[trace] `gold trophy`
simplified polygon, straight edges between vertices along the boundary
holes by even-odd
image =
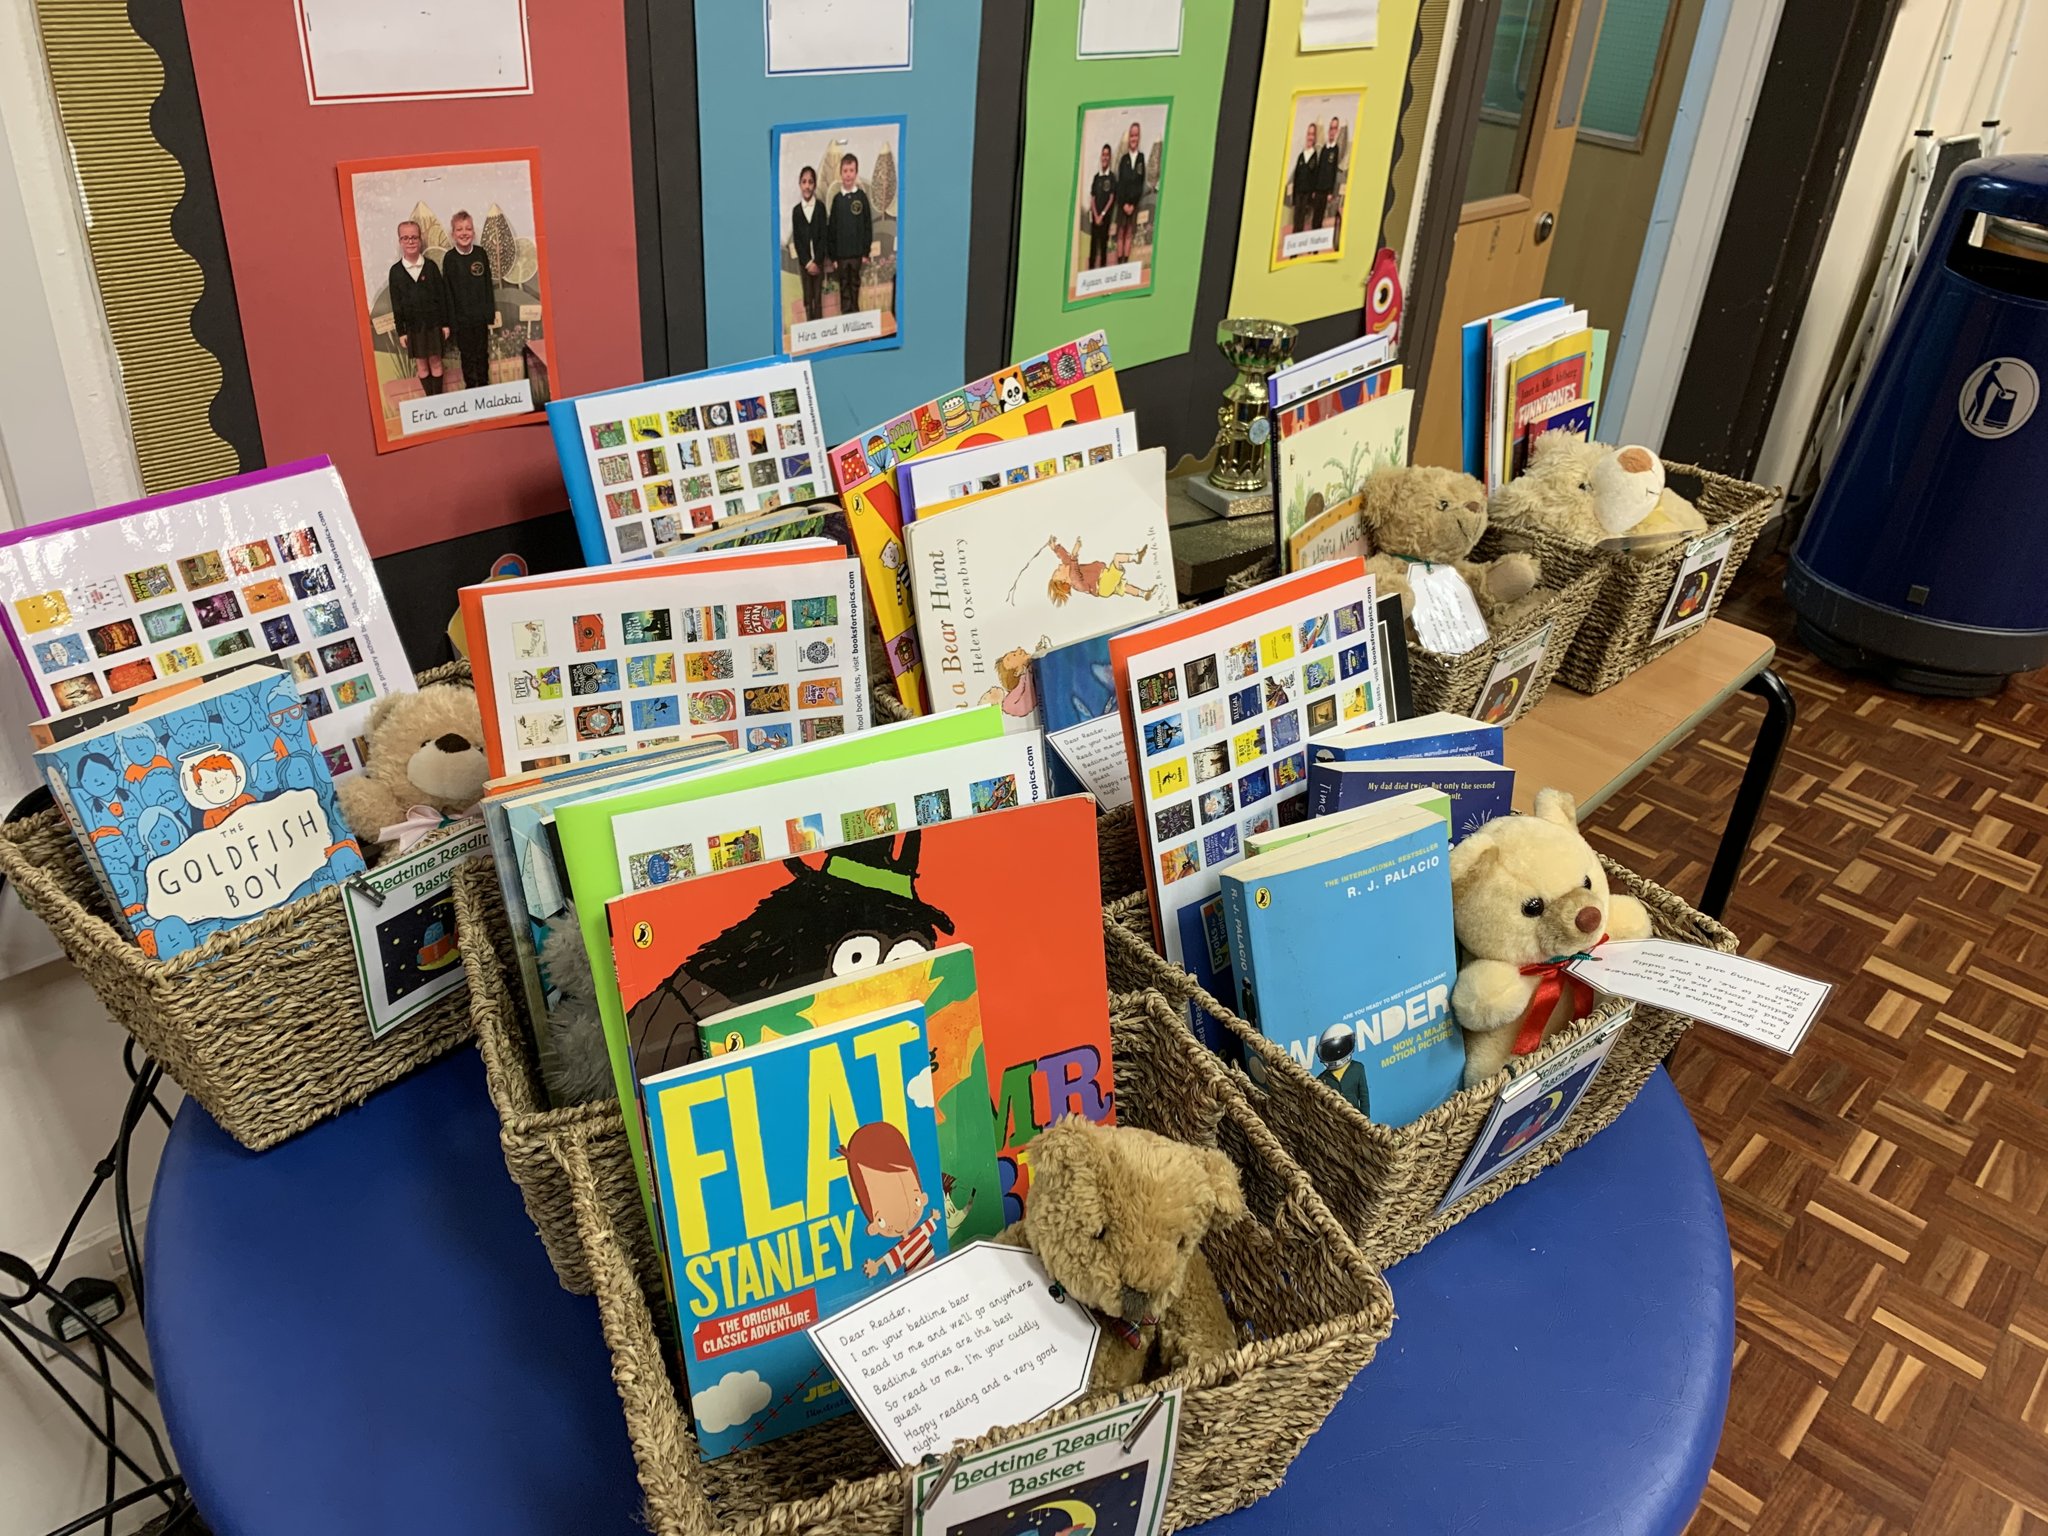
[[[1269,491],[1267,446],[1271,431],[1268,409],[1268,380],[1274,372],[1290,363],[1298,328],[1291,324],[1258,319],[1229,318],[1218,325],[1217,346],[1239,372],[1225,392],[1225,402],[1218,410],[1219,430],[1214,444],[1215,463],[1208,476],[1209,483],[1220,490],[1240,495]]]

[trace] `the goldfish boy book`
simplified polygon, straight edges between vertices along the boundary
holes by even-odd
[[[704,1460],[763,1443],[846,1412],[850,1403],[805,1329],[948,1251],[924,1006],[912,1003],[689,1064],[643,1082],[642,1096],[693,1419]]]
[[[305,706],[288,671],[254,666],[146,707],[37,753],[38,763],[97,871],[121,922],[146,953],[166,960],[290,900],[313,893],[365,869],[364,859],[341,811],[329,768],[312,743]]]

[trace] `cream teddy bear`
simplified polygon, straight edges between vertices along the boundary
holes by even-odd
[[[1200,1246],[1211,1231],[1246,1215],[1235,1166],[1222,1151],[1182,1143],[1143,1129],[1106,1125],[1068,1115],[1035,1137],[1027,1150],[1031,1176],[1024,1215],[996,1240],[1035,1251],[1052,1279],[1074,1302],[1090,1308],[1104,1328],[1090,1379],[1090,1389],[1126,1387],[1234,1349],[1237,1334]]]
[[[467,686],[443,683],[385,696],[373,705],[367,725],[368,749],[365,771],[337,784],[342,811],[363,845],[382,844],[401,852],[443,822],[475,808],[489,774],[481,717],[475,693]]]
[[[1592,988],[1554,969],[1531,974],[1528,968],[1545,967],[1609,939],[1634,940],[1652,936],[1650,913],[1634,896],[1610,891],[1602,864],[1576,827],[1575,805],[1570,795],[1546,787],[1537,794],[1533,815],[1499,816],[1465,838],[1450,852],[1454,925],[1462,960],[1450,1000],[1467,1045],[1464,1078],[1467,1087],[1493,1076],[1514,1056],[1532,1053],[1553,1030],[1591,1011]]]
[[[1638,444],[1615,448],[1587,441],[1573,432],[1554,431],[1542,434],[1532,447],[1526,470],[1494,491],[1488,514],[1503,528],[1547,532],[1578,544],[1648,550],[1665,548],[1675,540],[1705,531],[1706,521],[1692,504],[1667,485],[1664,467],[1656,454]]]

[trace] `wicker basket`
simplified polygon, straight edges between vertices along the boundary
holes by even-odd
[[[1639,559],[1593,549],[1545,533],[1519,529],[1491,530],[1506,537],[1506,544],[1534,551],[1547,573],[1569,582],[1594,569],[1605,572],[1600,590],[1556,676],[1564,685],[1586,694],[1603,691],[1705,627],[1703,621],[1660,643],[1651,641],[1685,557],[1682,543],[1653,558]],[[1778,490],[1691,466],[1666,463],[1667,483],[1694,503],[1713,531],[1733,525],[1735,532],[1724,569],[1714,589],[1707,616],[1718,609],[1781,494]]]
[[[1252,1217],[1211,1235],[1204,1250],[1240,1326],[1240,1346],[1230,1354],[1121,1394],[1135,1401],[1167,1384],[1183,1388],[1183,1411],[1164,1527],[1170,1531],[1243,1507],[1277,1487],[1292,1460],[1392,1328],[1392,1298],[1383,1279],[1346,1238],[1304,1176],[1213,1059],[1190,1039],[1176,1003],[1156,992],[1116,999],[1112,1024],[1121,1118],[1190,1141],[1222,1147],[1237,1165]],[[550,1135],[567,1178],[647,1504],[646,1521],[659,1536],[707,1536],[721,1530],[753,1536],[899,1536],[905,1528],[913,1470],[893,1467],[857,1417],[847,1416],[759,1448],[702,1463],[688,1417],[666,1366],[673,1357],[667,1307],[644,1289],[629,1233],[644,1223],[636,1197],[621,1204],[602,1170],[607,1130],[585,1122]],[[994,1431],[967,1448],[980,1450],[1108,1408],[1118,1395],[1101,1392],[1030,1425]]]
[[[508,919],[494,870],[480,862],[466,865],[455,875],[455,910],[468,986],[470,1016],[485,1067],[487,1089],[499,1116],[501,1151],[563,1287],[587,1295],[593,1286],[576,1222],[567,1176],[551,1140],[570,1131],[587,1131],[586,1155],[604,1196],[613,1210],[638,1216],[640,1200],[619,1104],[613,1096],[578,1106],[549,1109],[531,1038],[523,1020],[523,996]],[[650,1281],[659,1274],[657,1254],[644,1220],[623,1220],[637,1272]],[[490,942],[473,945],[469,935],[487,932]]]
[[[47,926],[109,1013],[239,1144],[258,1151],[297,1135],[460,1045],[470,1034],[468,1006],[459,991],[448,994],[380,1040],[371,1038],[340,889],[335,886],[275,909],[167,961],[154,960],[121,931],[62,811],[54,809],[0,828],[0,871]],[[466,662],[419,675],[420,683],[468,680]]]
[[[1538,592],[1547,599],[1528,614],[1494,633],[1487,643],[1463,654],[1443,655],[1411,643],[1407,650],[1415,715],[1441,711],[1470,716],[1474,714],[1497,657],[1548,623],[1553,626],[1540,660],[1516,710],[1518,716],[1535,707],[1559,671],[1602,587],[1603,572],[1589,568],[1568,579],[1557,578],[1546,566]],[[1500,552],[1488,546],[1496,536],[1490,530],[1473,553],[1484,560]]]
[[[1405,1127],[1390,1127],[1370,1121],[1330,1089],[1314,1082],[1288,1055],[1153,951],[1145,899],[1140,894],[1112,904],[1104,916],[1111,988],[1147,986],[1206,1011],[1241,1043],[1258,1072],[1258,1083],[1233,1068],[1246,1096],[1309,1175],[1333,1212],[1370,1261],[1388,1268],[1514,1186],[1528,1180],[1603,1129],[1619,1115],[1691,1023],[1684,1016],[1640,1005],[1611,1048],[1597,1077],[1562,1126],[1533,1152],[1440,1215],[1436,1213],[1507,1081],[1547,1060],[1612,1017],[1625,1004],[1604,1001],[1584,1020],[1557,1034],[1524,1063],[1460,1092]],[[1602,857],[1613,889],[1634,894],[1649,909],[1657,935],[1733,953],[1738,942],[1732,933],[1670,893]]]

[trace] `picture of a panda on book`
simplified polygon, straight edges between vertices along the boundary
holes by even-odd
[[[629,1002],[628,1023],[637,1073],[644,1076],[700,1058],[698,1023],[725,1010],[796,987],[824,982],[920,951],[934,951],[955,928],[954,919],[916,894],[921,833],[911,830],[900,841],[885,836],[835,849],[816,865],[794,857],[782,861],[791,879],[762,899],[753,910],[700,947],[647,996]]]

